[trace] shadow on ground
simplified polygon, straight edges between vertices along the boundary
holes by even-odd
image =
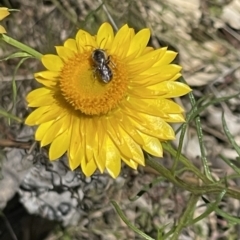
[[[45,238],[58,224],[57,222],[54,222],[37,216],[31,215],[27,212],[19,201],[18,195],[15,195],[8,203],[6,207],[3,211],[3,215],[1,215],[0,220],[0,240],[41,240]]]

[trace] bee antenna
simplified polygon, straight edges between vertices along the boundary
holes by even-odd
[[[104,38],[103,38],[100,43],[99,45],[101,49],[101,46],[102,42],[106,39]]]

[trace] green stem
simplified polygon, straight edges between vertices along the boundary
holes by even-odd
[[[195,195],[213,194],[217,194],[221,193],[225,188],[226,190],[226,185],[224,185],[220,182],[216,182],[210,183],[208,182],[201,185],[197,185],[185,180],[173,175],[171,171],[166,168],[153,159],[147,156],[146,161],[146,165],[151,167],[157,171],[160,175],[164,177],[175,185],[190,192]],[[233,188],[229,187],[228,189],[227,187],[227,193],[226,195],[240,200],[240,189]]]
[[[149,166],[156,170],[159,173],[164,177],[170,181],[174,184],[178,186],[183,188],[182,184],[178,181],[176,177],[171,173],[172,172],[157,162],[153,159],[149,157],[146,157],[145,161],[147,166]]]
[[[195,121],[197,133],[199,143],[201,154],[201,158],[203,165],[204,171],[206,175],[209,180],[213,181],[213,179],[211,175],[211,172],[209,168],[207,159],[206,154],[205,147],[203,141],[203,133],[201,125],[201,121],[199,116],[196,116]],[[188,95],[190,100],[190,102],[194,110],[193,114],[194,113],[198,110],[195,107],[196,103],[195,98],[192,92],[191,91]],[[187,84],[184,78],[182,77],[181,76],[181,81],[186,84]]]
[[[207,178],[206,177],[203,173],[201,173],[199,169],[194,166],[187,158],[180,154],[179,159],[183,164],[197,176],[205,183],[210,183],[211,181]],[[166,142],[165,144],[163,141],[162,145],[165,151],[169,152],[173,157],[175,157],[177,156],[177,152],[170,144]]]
[[[41,59],[42,55],[42,54],[30,47],[10,37],[4,34],[2,34],[0,35],[0,39],[1,39],[7,43],[23,51],[28,53],[34,57],[38,59]]]
[[[207,208],[204,213],[203,213],[191,221],[188,225],[189,226],[194,224],[198,222],[203,219],[207,218],[207,216],[208,216],[217,209],[224,196],[225,195],[227,190],[225,188],[219,195],[218,197],[217,195],[216,201],[214,203],[210,203],[206,205]],[[186,226],[187,228],[187,225]]]
[[[20,118],[16,117],[16,116],[11,114],[4,110],[0,108],[0,116],[2,116],[8,118],[9,118],[16,121],[20,123],[24,121]]]
[[[143,232],[141,231],[130,222],[118,205],[114,200],[111,200],[111,202],[117,212],[119,216],[125,223],[125,224],[135,232],[141,236],[143,238],[147,240],[155,240]]]
[[[185,133],[186,133],[187,125],[185,122],[182,126],[182,129],[179,140],[179,145],[178,145],[176,157],[175,157],[173,165],[171,169],[171,171],[174,175],[176,173],[176,169],[178,165],[179,159],[180,159],[183,145]]]
[[[179,222],[177,226],[174,231],[174,233],[171,239],[172,240],[176,240],[178,239],[180,234],[182,230],[192,218],[193,213],[195,209],[195,207],[199,198],[199,196],[197,195],[191,195],[190,200],[188,202],[187,206],[185,210],[180,218]]]

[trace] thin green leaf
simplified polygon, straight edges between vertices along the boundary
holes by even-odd
[[[176,157],[174,158],[174,162],[172,167],[171,170],[172,173],[176,173],[176,169],[178,165],[178,161],[179,162],[182,151],[183,144],[184,140],[185,132],[186,134],[187,125],[185,122],[182,126],[182,129],[179,140],[179,145],[178,145]]]
[[[177,133],[184,127],[184,124],[186,124],[190,122],[196,118],[196,116],[197,116],[207,108],[208,106],[220,103],[220,102],[224,102],[231,99],[236,97],[239,96],[239,93],[236,94],[224,97],[212,99],[208,97],[210,96],[205,96],[198,100],[194,105],[187,115],[186,118],[186,123],[184,123],[175,131],[177,135]],[[203,104],[206,100],[210,100],[207,103]]]
[[[94,10],[89,12],[86,16],[84,20],[79,24],[79,28],[82,28],[86,26],[89,21],[91,21],[91,18],[94,18],[94,15],[97,14],[97,13],[102,7],[104,3],[102,3]]]
[[[154,186],[165,179],[161,178],[163,177],[158,177],[155,179],[150,183],[146,185],[134,196],[129,198],[130,201],[135,201],[148,191],[150,189]]]
[[[233,136],[230,132],[228,127],[227,126],[226,121],[224,115],[224,113],[222,113],[222,122],[224,131],[229,141],[233,147],[236,151],[239,156],[240,156],[240,148],[236,142]]]
[[[215,211],[217,214],[221,216],[225,219],[229,221],[234,224],[240,224],[240,220],[239,216],[232,216],[229,214],[218,208],[216,209],[215,210]]]
[[[147,240],[155,240],[140,230],[131,223],[124,214],[123,212],[118,205],[114,200],[111,200],[111,202],[117,212],[120,217],[128,227],[138,234],[143,238]]]
[[[163,240],[166,240],[164,239],[168,240],[171,235],[175,232],[176,228],[176,226],[174,226],[170,229],[172,230],[170,230],[164,235]]]
[[[172,237],[171,236],[171,240],[175,240],[179,239],[179,235],[180,235],[182,230],[191,220],[197,203],[200,196],[192,194],[185,209],[180,218],[177,226],[176,227]]]
[[[9,12],[20,12],[20,10],[18,9],[8,9]]]
[[[221,159],[231,167],[239,176],[238,177],[240,176],[240,170],[234,163],[224,156],[223,155],[219,155]]]
[[[22,58],[31,57],[33,56],[25,52],[17,52],[15,53],[14,53],[0,60],[1,61],[5,61],[11,59],[18,58]]]
[[[3,116],[11,119],[21,123],[22,121],[23,120],[19,118],[14,115],[11,114],[6,111],[7,110],[0,109],[0,115],[2,115]]]
[[[207,208],[206,211],[199,216],[194,219],[185,226],[189,226],[194,224],[207,217],[211,212],[215,211],[218,207],[218,206],[222,199],[225,195],[227,191],[225,188],[217,197],[216,201],[212,203],[207,204]]]
[[[169,224],[170,223],[166,224],[160,228],[158,229],[157,240],[162,240],[167,239],[166,236],[166,234],[164,234],[164,231]],[[173,229],[174,228],[175,230],[175,227],[171,228]]]
[[[204,171],[206,175],[209,180],[213,181],[213,179],[211,175],[211,170],[210,172],[209,166],[206,155],[205,147],[203,141],[203,134],[201,125],[201,121],[199,116],[196,116],[195,122],[196,126],[198,139],[200,147],[201,154],[201,158],[204,170]],[[196,110],[194,107],[196,103],[195,98],[192,92],[188,93],[188,95],[192,106],[195,110],[194,111],[195,114]],[[187,84],[184,78],[182,77],[181,76],[181,81]]]
[[[15,68],[13,75],[12,83],[13,97],[13,104],[12,109],[16,108],[15,107],[17,94],[17,90],[15,78],[16,75],[18,70],[24,61],[28,59],[30,57],[26,57],[26,58],[21,59]]]
[[[1,34],[0,36],[0,40],[1,39],[10,45],[11,45],[25,52],[30,54],[32,56],[38,59],[41,59],[42,56],[43,55],[32,48],[12,38],[4,34]]]
[[[189,171],[191,171],[203,181],[203,182],[208,183],[210,182],[210,180],[206,178],[206,176],[196,167],[184,156],[181,154],[179,158],[180,161],[187,167]],[[162,142],[162,145],[165,151],[169,152],[172,156],[176,157],[177,151],[167,142]]]
[[[218,208],[214,209],[214,210],[216,213],[217,214],[221,216],[225,219],[234,224],[238,224],[240,223],[240,219],[237,215],[236,217],[229,214]],[[208,199],[203,198],[204,201],[208,203],[210,202],[207,200]]]
[[[220,103],[221,102],[225,102],[229,100],[238,96],[239,96],[239,93],[236,94],[224,97],[211,99],[206,103],[200,106],[197,106],[203,101],[198,101],[193,107],[189,113],[190,116],[188,120],[187,118],[187,121],[191,121],[208,107],[208,106]],[[206,98],[202,98],[205,100],[206,100]]]

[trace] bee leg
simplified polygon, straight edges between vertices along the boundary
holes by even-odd
[[[97,79],[97,75],[96,71],[97,73],[97,69],[98,68],[94,67],[92,68],[93,74],[94,79]]]
[[[116,68],[116,66],[113,61],[112,62],[109,55],[106,61],[107,64],[111,63],[112,67],[115,68]]]

